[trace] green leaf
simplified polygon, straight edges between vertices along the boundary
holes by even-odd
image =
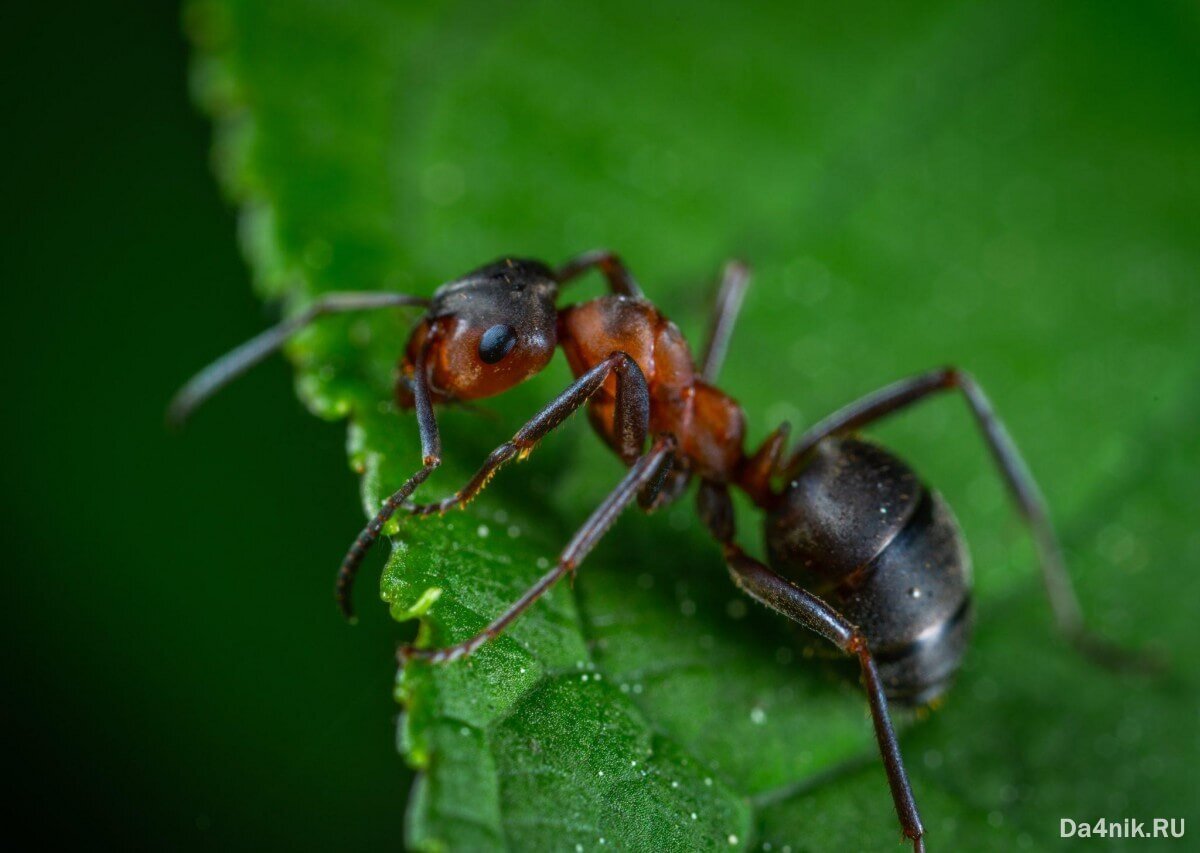
[[[723,382],[744,403],[756,441],[784,418],[799,427],[885,382],[944,362],[965,365],[983,382],[1051,500],[1091,622],[1114,640],[1170,650],[1172,674],[1156,681],[1100,673],[1063,649],[1052,632],[1028,545],[960,401],[940,400],[877,430],[950,498],[973,546],[979,594],[977,638],[945,707],[905,728],[903,746],[934,849],[1055,847],[1061,818],[1195,817],[1196,567],[1197,364],[1200,178],[1196,17],[1180,5],[852,4],[808,11],[711,3],[445,4],[422,10],[380,2],[210,0],[190,7],[197,96],[217,121],[217,168],[243,215],[245,245],[263,295],[296,307],[323,290],[389,288],[427,294],[440,282],[503,253],[560,259],[597,245],[620,249],[657,303],[698,339],[719,262],[738,253],[757,269]],[[398,683],[405,755],[422,771],[409,810],[409,843],[421,849],[890,848],[898,833],[860,692],[838,663],[807,657],[801,632],[738,596],[686,500],[655,517],[625,516],[578,574],[472,659],[440,668],[413,665]],[[421,618],[421,641],[441,644],[470,636],[525,589],[622,471],[578,419],[548,438],[527,463],[509,468],[468,512],[404,525],[383,576],[382,594],[396,619]],[[322,418],[351,417],[350,453],[369,513],[419,462],[414,425],[388,402],[406,317],[329,318],[292,346],[301,397]],[[495,401],[493,416],[451,409],[441,417],[448,460],[425,494],[447,492],[571,377],[558,361],[544,375]],[[742,538],[758,542],[758,519],[741,507]]]

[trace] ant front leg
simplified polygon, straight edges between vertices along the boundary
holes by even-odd
[[[414,365],[413,400],[422,449],[422,467],[385,501],[380,509],[354,541],[343,559],[336,578],[335,593],[339,607],[346,618],[353,621],[354,615],[350,595],[354,580],[366,554],[379,536],[385,524],[441,463],[441,446],[440,435],[430,395],[426,360],[432,341],[427,341],[420,351]]]
[[[442,500],[425,504],[409,503],[410,496],[432,471],[426,450],[426,465],[387,500],[350,549],[338,573],[337,598],[343,613],[351,617],[350,589],[363,557],[387,521],[401,508],[408,514],[420,516],[443,513],[455,507],[463,507],[482,491],[502,466],[514,458],[522,458],[532,452],[537,443],[594,395],[614,372],[617,378],[615,429],[622,458],[629,464],[641,457],[649,426],[649,393],[644,375],[633,358],[620,351],[613,353],[580,377],[537,414],[508,441],[497,447],[462,488]],[[437,431],[422,367],[418,364],[414,373],[422,395],[414,395],[424,448],[428,430],[436,440]]]
[[[568,261],[556,271],[555,277],[559,284],[565,284],[594,268],[599,270],[605,277],[612,293],[633,298],[642,298],[643,294],[641,289],[619,256],[615,253],[608,250],[594,250],[582,254]]]
[[[421,504],[409,503],[403,508],[411,515],[426,516],[464,507],[483,490],[500,468],[515,457],[522,458],[530,453],[539,441],[585,403],[600,389],[611,374],[616,374],[615,432],[620,445],[619,454],[628,465],[640,458],[649,427],[649,393],[644,375],[633,358],[623,352],[615,352],[581,376],[536,415],[510,439],[497,447],[461,489],[441,500]]]
[[[538,580],[512,605],[480,632],[464,641],[444,648],[424,649],[404,646],[397,653],[401,666],[409,660],[418,659],[434,663],[451,662],[473,653],[481,646],[498,636],[562,577],[573,573],[621,514],[644,489],[654,490],[656,483],[660,483],[675,448],[675,438],[665,435],[658,438],[647,453],[636,461],[618,485],[593,512],[562,551],[555,566]]]
[[[720,543],[732,578],[737,586],[756,600],[813,631],[859,661],[863,683],[869,702],[876,739],[884,765],[896,812],[904,834],[912,842],[915,853],[924,851],[924,830],[904,765],[897,737],[891,722],[885,692],[873,657],[865,639],[859,630],[823,600],[792,583],[743,551],[736,543],[733,507],[727,488],[723,485],[705,481],[701,485],[697,498],[701,517],[709,531]]]
[[[800,437],[793,455],[785,467],[785,477],[793,477],[816,445],[826,437],[853,432],[940,392],[958,390],[964,397],[1011,495],[1032,534],[1037,549],[1045,589],[1059,630],[1082,653],[1110,668],[1131,669],[1157,668],[1156,662],[1129,652],[1089,633],[1084,626],[1081,607],[1066,568],[1061,547],[1050,520],[1045,500],[1017,448],[982,389],[968,372],[948,367],[899,381],[870,394],[836,412],[818,423]]]

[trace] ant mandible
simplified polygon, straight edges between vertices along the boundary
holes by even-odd
[[[325,314],[410,305],[425,307],[400,363],[396,394],[400,407],[415,409],[423,464],[384,504],[350,547],[337,574],[336,595],[344,615],[352,617],[350,590],[360,564],[390,518],[399,511],[420,517],[467,505],[505,463],[530,453],[538,442],[586,402],[591,425],[628,467],[628,472],[573,536],[552,568],[478,635],[443,649],[402,647],[399,659],[449,662],[470,654],[499,634],[562,577],[573,573],[622,512],[635,500],[647,511],[677,499],[695,475],[699,517],[720,546],[733,581],[754,599],[805,626],[858,662],[899,823],[916,851],[924,850],[923,829],[888,712],[888,699],[905,706],[927,703],[946,691],[963,658],[972,622],[969,557],[956,520],[941,495],[927,487],[909,466],[881,447],[852,436],[859,429],[942,391],[960,391],[1037,546],[1043,580],[1059,630],[1079,648],[1110,663],[1121,661],[1121,652],[1085,633],[1080,610],[1044,500],[988,399],[969,374],[954,368],[939,369],[896,382],[858,400],[816,424],[785,454],[789,426],[781,424],[752,455],[744,451],[745,417],[737,402],[714,386],[749,278],[747,266],[734,261],[726,265],[702,362],[696,363],[679,329],[647,300],[617,255],[597,250],[577,257],[555,271],[538,260],[501,259],[442,286],[428,299],[392,293],[336,293],[325,296],[295,318],[263,333],[198,373],[173,399],[168,417],[179,423],[215,391],[283,345],[294,333]],[[560,345],[576,380],[491,455],[461,489],[439,501],[416,504],[409,499],[443,459],[434,406],[494,396],[532,377],[547,365]],[[730,487],[741,489],[764,514],[769,566],[744,552],[736,541]],[[592,268],[604,274],[610,294],[559,309],[559,289]]]

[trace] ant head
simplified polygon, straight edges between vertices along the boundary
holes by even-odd
[[[539,261],[503,259],[480,268],[439,288],[434,294],[428,312],[412,334],[401,369],[404,376],[410,378],[423,349],[432,396],[439,400],[472,400],[499,394],[536,374],[550,361],[556,346],[556,309],[557,283],[550,269]]]

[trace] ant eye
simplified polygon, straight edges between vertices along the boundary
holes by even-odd
[[[493,326],[486,330],[480,339],[479,348],[479,356],[486,364],[495,364],[504,358],[513,348],[517,339],[516,331],[510,326],[501,324]]]

